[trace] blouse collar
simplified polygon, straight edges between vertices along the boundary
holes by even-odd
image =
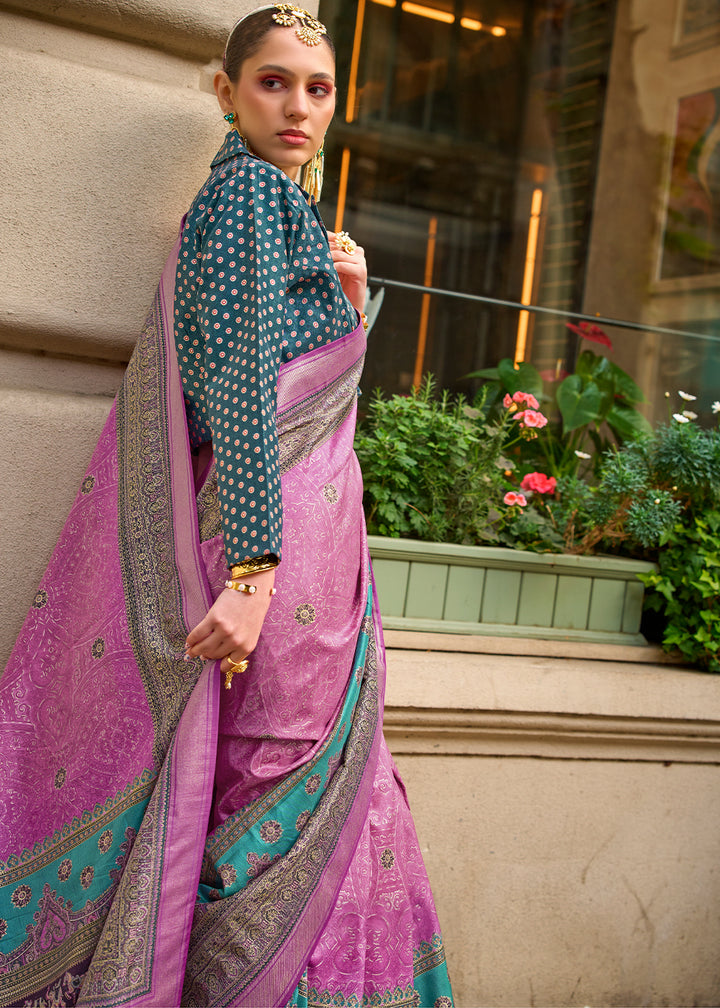
[[[213,168],[225,161],[242,154],[246,154],[256,157],[261,160],[258,155],[254,155],[247,147],[237,130],[231,129],[227,134],[223,144],[211,163],[211,167]],[[315,199],[309,195],[301,185],[297,183],[298,187],[312,207],[315,207],[316,203]]]
[[[233,129],[227,133],[223,144],[211,163],[211,167],[215,167],[222,162],[240,154],[249,152],[237,130]]]

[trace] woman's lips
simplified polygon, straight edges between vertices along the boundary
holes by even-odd
[[[282,141],[291,146],[299,146],[303,145],[307,142],[308,138],[306,134],[299,132],[288,131],[277,134]]]

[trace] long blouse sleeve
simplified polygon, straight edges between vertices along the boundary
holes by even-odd
[[[216,463],[227,565],[270,554],[281,559],[282,509],[276,424],[276,389],[280,362],[308,349],[307,340],[288,340],[302,327],[311,334],[319,327],[316,319],[298,328],[298,281],[298,266],[312,258],[315,280],[322,255],[329,257],[324,230],[299,189],[276,168],[246,155],[229,161],[217,155],[215,170],[190,209],[183,234],[176,281],[176,344],[187,409],[191,445],[212,441]],[[329,330],[333,339],[354,327],[330,258],[320,276],[328,288],[319,317],[344,316]]]

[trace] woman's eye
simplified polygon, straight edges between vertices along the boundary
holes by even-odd
[[[282,87],[282,81],[277,78],[266,78],[261,81],[261,85],[266,88],[271,90],[275,90]]]
[[[327,86],[319,84],[315,84],[317,85],[312,85],[309,89],[310,94],[315,97],[323,97],[327,96],[330,92],[330,90]]]

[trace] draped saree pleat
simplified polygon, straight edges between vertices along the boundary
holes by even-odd
[[[172,328],[176,248],[166,264],[154,304],[66,525],[0,685],[0,809],[0,1005],[278,1005],[307,1003],[307,986],[345,983],[321,962],[329,924],[351,897],[345,892],[360,850],[367,850],[369,810],[377,806],[378,776],[391,774],[381,728],[384,669],[382,644],[362,518],[362,481],[352,448],[358,383],[364,355],[363,327],[280,368],[277,415],[284,512],[283,555],[273,600],[248,672],[223,691],[218,664],[183,660],[185,635],[207,612],[226,577],[214,464],[199,467],[190,450]],[[438,974],[433,1003],[450,1003],[437,924],[430,908],[409,940],[416,975]],[[397,988],[378,966],[377,991]],[[383,1003],[409,1004],[406,989]]]

